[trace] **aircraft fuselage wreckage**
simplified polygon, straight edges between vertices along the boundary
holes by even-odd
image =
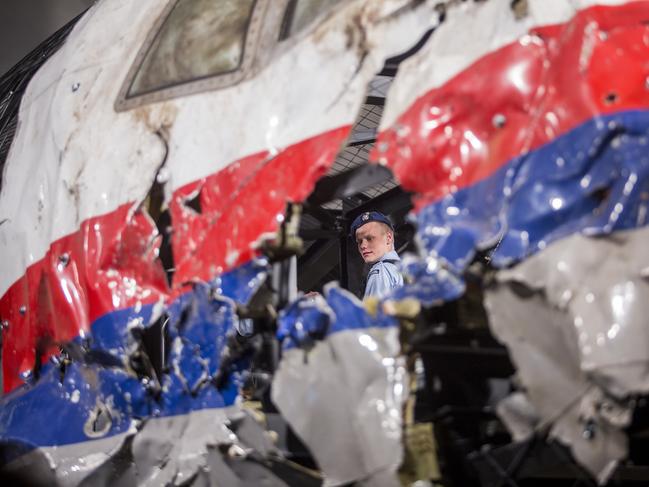
[[[0,255],[0,309],[3,395],[0,399],[0,462],[3,482],[69,486],[102,485],[433,485],[457,486],[646,485],[649,480],[649,228],[649,1],[533,0],[176,0],[166,1],[100,0],[0,79]],[[366,208],[383,211],[395,219],[405,285],[378,299],[359,300],[362,272],[349,232],[349,223]]]

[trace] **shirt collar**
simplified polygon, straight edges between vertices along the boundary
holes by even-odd
[[[396,251],[392,250],[383,255],[381,258],[379,258],[377,262],[379,262],[387,260],[400,260],[400,258]]]

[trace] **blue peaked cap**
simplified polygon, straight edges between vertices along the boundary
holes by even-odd
[[[351,237],[355,237],[356,232],[359,228],[367,223],[374,221],[383,223],[387,225],[393,232],[394,228],[391,222],[387,216],[377,211],[371,211],[369,212],[365,212],[361,214],[355,218],[351,225],[350,232]]]

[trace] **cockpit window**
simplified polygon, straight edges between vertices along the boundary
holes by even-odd
[[[246,34],[254,6],[256,0],[179,0],[173,7],[147,52],[131,84],[127,96],[131,97],[194,80],[231,72],[240,67],[243,59]]]
[[[293,0],[287,11],[287,16],[282,34],[282,38],[286,38],[302,30],[312,23],[319,15],[333,8],[337,4],[342,0]]]

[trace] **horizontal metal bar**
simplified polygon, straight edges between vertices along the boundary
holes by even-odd
[[[327,239],[338,238],[342,232],[336,230],[320,229],[301,229],[299,232],[299,236],[304,240],[310,240]]]

